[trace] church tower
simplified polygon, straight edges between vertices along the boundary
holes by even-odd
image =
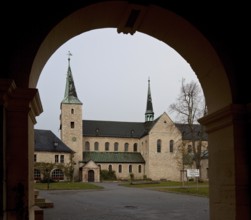
[[[75,152],[73,159],[75,163],[74,172],[74,178],[78,177],[79,167],[78,162],[82,160],[82,102],[78,98],[75,86],[71,69],[70,64],[70,56],[72,55],[69,51],[68,58],[68,67],[66,81],[65,91],[64,98],[61,103],[60,127],[61,131],[61,140]]]
[[[152,121],[154,120],[154,116],[153,107],[151,94],[150,85],[150,79],[148,79],[148,88],[147,99],[146,110],[145,115],[145,119],[146,123],[148,121]]]

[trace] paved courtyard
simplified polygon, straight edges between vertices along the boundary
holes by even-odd
[[[50,200],[54,203],[54,208],[44,209],[44,220],[164,220],[209,220],[209,202],[208,198],[184,195],[172,193],[160,192],[148,189],[139,189],[120,186],[116,183],[97,183],[105,188],[101,190],[70,190],[66,191],[62,190],[46,191],[40,191],[41,196]]]

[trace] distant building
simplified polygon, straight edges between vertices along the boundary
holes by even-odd
[[[66,177],[64,171],[61,166],[61,167],[56,165],[64,165],[65,165],[69,163],[74,152],[57,137],[53,132],[49,130],[45,130],[35,129],[34,132],[35,141],[34,158],[34,162],[37,163],[49,163],[54,165],[53,169],[49,170],[51,179],[56,180],[66,180]],[[43,179],[44,175],[43,171],[42,170],[35,167],[34,174],[34,178],[35,180],[39,180]]]
[[[74,159],[76,163],[74,177],[78,180],[85,182],[91,181],[100,182],[100,170],[114,170],[118,179],[129,179],[131,172],[136,179],[149,178],[156,180],[164,179],[169,180],[180,180],[180,171],[182,168],[179,163],[181,156],[179,147],[182,143],[186,143],[186,148],[190,146],[189,134],[186,125],[175,124],[165,112],[154,120],[154,114],[150,86],[150,80],[148,80],[148,87],[145,118],[145,122],[100,121],[96,120],[82,120],[82,103],[78,98],[70,65],[70,59],[69,57],[65,91],[64,98],[61,103],[60,127],[61,133],[61,140],[75,152]],[[203,136],[203,150],[207,150],[207,136]],[[201,138],[198,131],[197,143]],[[199,129],[201,125],[194,125]],[[208,167],[203,168],[205,173]]]

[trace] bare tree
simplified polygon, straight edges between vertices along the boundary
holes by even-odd
[[[198,124],[198,119],[207,114],[207,109],[205,101],[204,96],[200,87],[196,82],[192,81],[189,83],[185,83],[185,79],[182,79],[181,91],[177,99],[177,102],[170,105],[169,109],[171,113],[176,113],[177,119],[180,124],[189,134],[190,139],[191,143],[193,158],[195,162],[197,169],[200,169],[201,159],[201,155],[203,144],[203,138],[205,134],[203,127]],[[184,154],[183,157],[184,159]]]

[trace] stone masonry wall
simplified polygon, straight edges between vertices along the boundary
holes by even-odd
[[[76,163],[74,172],[75,180],[79,180],[79,164],[78,162],[82,160],[82,105],[78,104],[62,104],[61,109],[61,140],[75,152],[73,159],[74,162]]]

